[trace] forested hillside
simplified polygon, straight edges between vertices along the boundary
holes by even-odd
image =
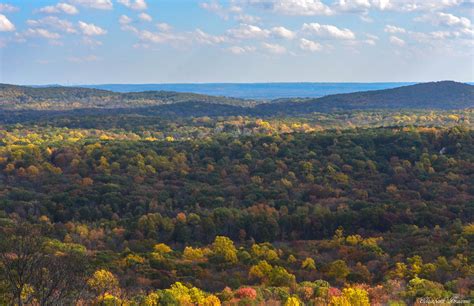
[[[86,88],[54,87],[48,87],[34,88],[21,86],[5,85],[0,85],[0,108],[5,110],[64,111],[83,109],[113,109],[117,112],[129,112],[184,116],[252,115],[263,116],[286,115],[301,115],[316,112],[328,112],[346,110],[389,109],[441,109],[445,110],[470,108],[474,106],[474,86],[467,84],[446,81],[418,84],[391,89],[325,96],[321,98],[313,99],[296,98],[267,101],[249,100],[184,93],[157,91],[122,93]]]
[[[0,108],[4,109],[51,110],[65,110],[89,108],[129,108],[192,101],[221,104],[237,104],[245,106],[254,105],[254,101],[249,101],[231,98],[201,95],[189,93],[183,93],[159,91],[132,93],[117,93],[109,91],[94,89],[74,87],[32,87],[0,84]]]
[[[472,272],[474,177],[472,110],[438,112],[426,111],[321,113],[305,117],[280,117],[264,120],[253,117],[223,117],[167,118],[140,114],[90,113],[85,116],[70,113],[2,125],[0,136],[0,272],[0,304],[19,303],[99,304],[152,305],[252,305],[256,303],[296,305],[358,305],[413,304],[419,297],[469,299],[473,290]],[[32,267],[25,271],[17,267]]]
[[[383,91],[334,96],[313,100],[301,99],[281,100],[255,105],[250,101],[162,92],[120,94],[91,89],[3,87],[0,117],[0,305],[335,305],[410,305],[427,301],[452,301],[468,303],[474,298],[473,264],[474,222],[474,147],[472,86],[454,83],[433,83]]]
[[[318,111],[329,111],[337,109],[421,109],[431,108],[434,109],[460,109],[474,106],[474,86],[466,84],[449,81],[444,81],[440,82],[423,83],[391,89],[344,94],[332,95],[317,99],[295,103],[290,99],[281,103],[269,105],[262,105],[257,108],[263,115],[266,111],[295,114],[300,114]]]
[[[0,99],[0,306],[474,306],[474,0],[0,0]]]

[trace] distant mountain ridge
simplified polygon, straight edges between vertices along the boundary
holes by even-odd
[[[182,93],[163,91],[148,91],[142,92],[120,93],[105,90],[88,88],[56,86],[48,87],[32,87],[4,84],[0,84],[0,108],[7,109],[65,110],[87,108],[127,108],[151,106],[193,101],[197,101],[217,104],[250,106],[255,105],[254,101],[227,97],[210,96],[191,93]]]
[[[328,112],[344,110],[387,109],[458,109],[474,107],[474,85],[449,81],[440,81],[399,87],[390,89],[331,95],[319,98],[298,98],[273,100],[267,103],[259,101],[185,93],[158,91],[119,93],[104,90],[84,88],[58,87],[49,87],[37,88],[12,85],[0,84],[0,109],[9,110],[30,110],[63,111],[83,109],[114,109],[118,112],[145,114],[185,116],[254,115],[296,115],[317,112]]]
[[[319,98],[327,95],[394,88],[402,86],[417,84],[413,82],[405,82],[399,83],[395,82],[357,83],[351,83],[345,82],[341,83],[327,82],[273,82],[269,83],[186,83],[138,84],[108,84],[80,85],[80,87],[100,89],[123,93],[128,92],[161,91],[190,92],[200,94],[216,96],[226,96],[235,98],[265,100],[267,101],[275,99],[299,97],[310,98]]]
[[[474,107],[474,86],[468,84],[451,81],[442,81],[438,82],[422,83],[390,89],[331,95],[315,99],[306,99],[296,103],[293,99],[285,100],[279,102],[281,103],[265,104],[255,107],[262,113],[269,111],[274,113],[285,112],[297,113],[320,112],[324,112],[336,110],[367,109],[399,109],[403,108],[414,109],[424,109],[428,108],[439,109],[460,109]]]

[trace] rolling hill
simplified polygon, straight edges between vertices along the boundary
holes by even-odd
[[[119,93],[103,90],[84,88],[56,87],[36,88],[11,85],[0,85],[0,109],[12,111],[43,111],[54,114],[71,111],[80,111],[98,113],[101,109],[108,113],[133,113],[145,115],[188,116],[251,115],[265,116],[280,115],[302,115],[315,112],[326,112],[350,110],[381,109],[461,109],[474,107],[474,86],[450,81],[423,83],[391,89],[332,95],[314,99],[295,98],[289,99],[279,99],[265,102],[250,100],[185,93],[158,91]]]
[[[256,111],[260,114],[270,113],[293,114],[301,114],[315,112],[325,112],[337,110],[376,109],[460,109],[474,107],[474,86],[467,84],[450,81],[437,82],[423,83],[391,89],[331,95],[316,99],[308,99],[297,102],[292,99],[280,100],[280,103],[264,104],[256,107]]]
[[[0,108],[14,110],[47,110],[52,111],[93,108],[104,108],[108,109],[121,108],[130,108],[160,105],[194,101],[216,104],[231,105],[252,106],[256,103],[251,100],[245,100],[227,97],[211,96],[189,93],[183,93],[163,91],[152,91],[125,93],[118,93],[110,91],[90,88],[68,87],[55,86],[53,87],[33,87],[4,84],[0,84]]]

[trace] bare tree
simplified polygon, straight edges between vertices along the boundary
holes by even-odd
[[[38,229],[25,224],[11,228],[2,228],[2,234],[3,238],[0,242],[0,270],[6,281],[8,288],[12,294],[13,298],[12,304],[21,306],[30,301],[30,300],[23,301],[22,294],[27,290],[41,265],[44,256],[41,252],[42,244],[42,239]]]
[[[12,293],[11,304],[22,305],[34,302],[40,305],[59,305],[72,304],[79,299],[85,288],[86,259],[85,254],[74,250],[64,252],[45,247],[47,240],[42,234],[40,228],[23,223],[10,228],[1,228],[3,236],[0,242],[0,272],[4,277],[8,290]]]
[[[41,268],[37,272],[32,281],[34,289],[34,299],[41,305],[61,305],[72,304],[80,298],[86,287],[85,278],[85,258],[79,254],[47,254],[44,258]]]

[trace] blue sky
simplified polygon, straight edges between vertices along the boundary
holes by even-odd
[[[445,80],[474,81],[474,0],[188,0],[11,0],[0,2],[0,82],[20,84],[70,84],[133,83],[244,82],[361,82]]]

